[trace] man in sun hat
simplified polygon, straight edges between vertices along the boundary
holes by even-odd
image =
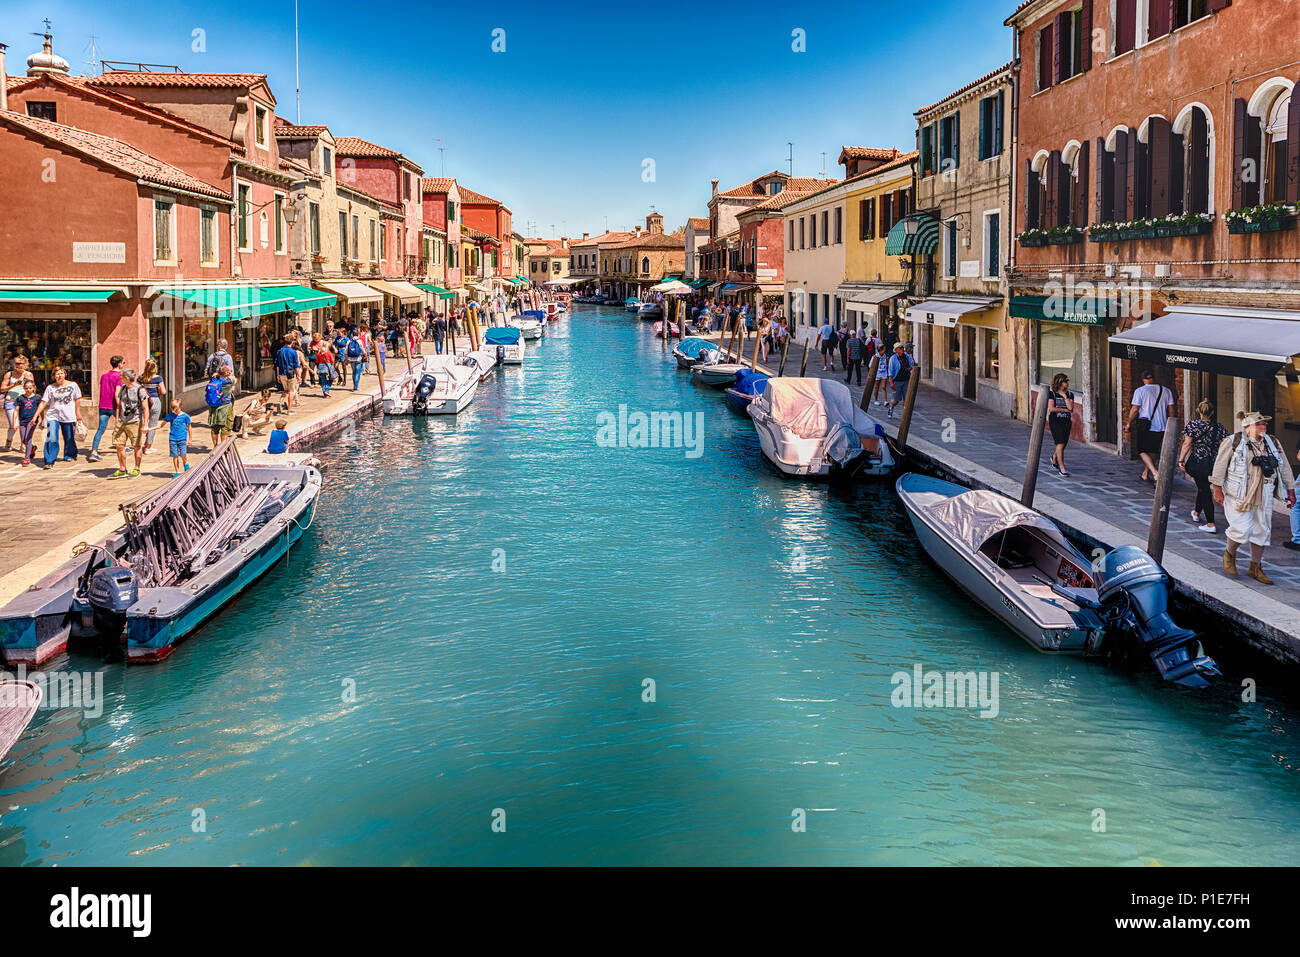
[[[1223,556],[1223,569],[1229,575],[1237,577],[1236,554],[1241,544],[1249,542],[1251,554],[1248,576],[1265,585],[1274,584],[1262,570],[1262,555],[1271,538],[1273,498],[1284,499],[1289,507],[1295,506],[1295,480],[1285,453],[1280,446],[1267,432],[1269,417],[1256,412],[1241,414],[1241,431],[1221,443],[1210,480],[1215,501],[1223,506],[1228,523],[1226,551]]]

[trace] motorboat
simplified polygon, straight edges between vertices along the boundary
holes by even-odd
[[[662,304],[658,302],[645,302],[640,304],[637,310],[638,318],[642,320],[650,320],[663,318],[664,314],[664,310]]]
[[[725,389],[733,384],[737,373],[749,367],[743,363],[714,361],[702,363],[698,362],[691,367],[692,376],[701,383],[719,389]],[[722,358],[720,352],[718,358]]]
[[[739,411],[744,412],[755,397],[764,391],[770,375],[753,370],[745,369],[736,374],[735,383],[726,389],[724,393],[727,404]]]
[[[624,306],[627,311],[635,313],[639,311],[642,304],[638,297],[629,297],[624,301]]]
[[[848,386],[837,380],[777,377],[769,379],[765,387],[749,402],[747,410],[755,426],[763,453],[783,474],[799,478],[845,480],[859,477],[887,475],[896,467],[883,427],[855,404]]]
[[[124,656],[128,664],[159,661],[285,556],[310,525],[322,483],[320,471],[308,464],[243,465],[234,442],[226,442],[188,472],[143,497],[120,506],[127,524],[98,543],[78,545],[69,561],[0,608],[0,650],[7,665],[35,667],[67,649],[70,641],[87,640],[98,652]]]
[[[557,301],[553,301],[544,304],[543,311],[547,322],[559,319],[563,314],[567,312],[567,307],[563,304]]]
[[[923,548],[945,574],[977,602],[1039,651],[1054,654],[1126,656],[1135,651],[1146,652],[1164,678],[1187,687],[1206,687],[1220,672],[1214,660],[1205,654],[1196,632],[1178,626],[1169,614],[1169,574],[1147,554],[1133,545],[1113,549],[1094,564],[1068,542],[1055,522],[1008,497],[990,490],[976,490],[911,472],[900,477],[895,486]]]
[[[526,340],[538,340],[544,335],[545,315],[544,310],[524,310],[512,325],[520,330],[522,337]]]
[[[655,338],[665,338],[665,333],[664,328],[666,320],[660,320],[655,323],[653,327],[653,333]],[[674,322],[668,322],[668,338],[678,338],[681,334],[681,330],[678,323]]]
[[[7,675],[0,675],[0,761],[4,758],[31,722],[43,699],[43,692],[40,684],[30,680],[10,680]]]
[[[720,354],[719,346],[706,339],[697,337],[688,337],[681,340],[675,347],[672,353],[680,369],[688,370],[697,365],[716,362]]]
[[[480,383],[486,380],[497,368],[499,364],[498,353],[486,343],[479,349],[462,354],[458,358],[467,366],[472,366],[477,371]]]
[[[526,347],[521,330],[516,327],[493,327],[485,330],[483,350],[491,352],[496,358],[499,365],[522,365],[526,352]]]
[[[480,381],[479,365],[474,361],[465,362],[466,356],[434,355],[424,357],[386,390],[383,399],[383,408],[386,415],[409,415],[454,414],[461,412],[473,401]]]

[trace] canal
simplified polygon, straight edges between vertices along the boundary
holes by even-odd
[[[1039,655],[962,596],[922,556],[888,484],[840,492],[781,479],[763,460],[749,422],[677,370],[648,328],[620,310],[580,306],[536,349],[526,368],[500,371],[459,418],[370,420],[319,450],[328,483],[314,525],[293,554],[163,664],[128,669],[75,655],[56,668],[103,673],[103,712],[41,711],[0,774],[0,864],[1167,864],[1289,864],[1299,852],[1296,713],[1261,686],[1258,701],[1242,702],[1236,674],[1208,694],[1181,693],[1149,673]],[[893,707],[891,675],[922,669],[998,674],[997,710]],[[599,416],[634,411],[703,413],[702,451],[597,442]]]

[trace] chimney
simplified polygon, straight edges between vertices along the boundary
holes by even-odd
[[[589,233],[588,232],[584,232],[582,236],[582,238],[585,242],[589,237]]]
[[[641,226],[638,225],[634,227],[634,238],[639,238],[641,233]]]
[[[711,179],[712,195],[715,196],[718,194],[719,179]]]
[[[5,68],[5,51],[8,46],[0,42],[0,110],[8,110],[7,97],[7,76]]]

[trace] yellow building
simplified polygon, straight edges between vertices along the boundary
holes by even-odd
[[[917,154],[911,151],[845,182],[846,227],[845,280],[840,289],[848,322],[876,329],[883,338],[891,328],[904,342],[911,336],[901,319],[901,298],[908,293],[912,277],[910,268],[904,266],[905,258],[886,254],[886,240],[891,230],[913,211],[913,183]]]

